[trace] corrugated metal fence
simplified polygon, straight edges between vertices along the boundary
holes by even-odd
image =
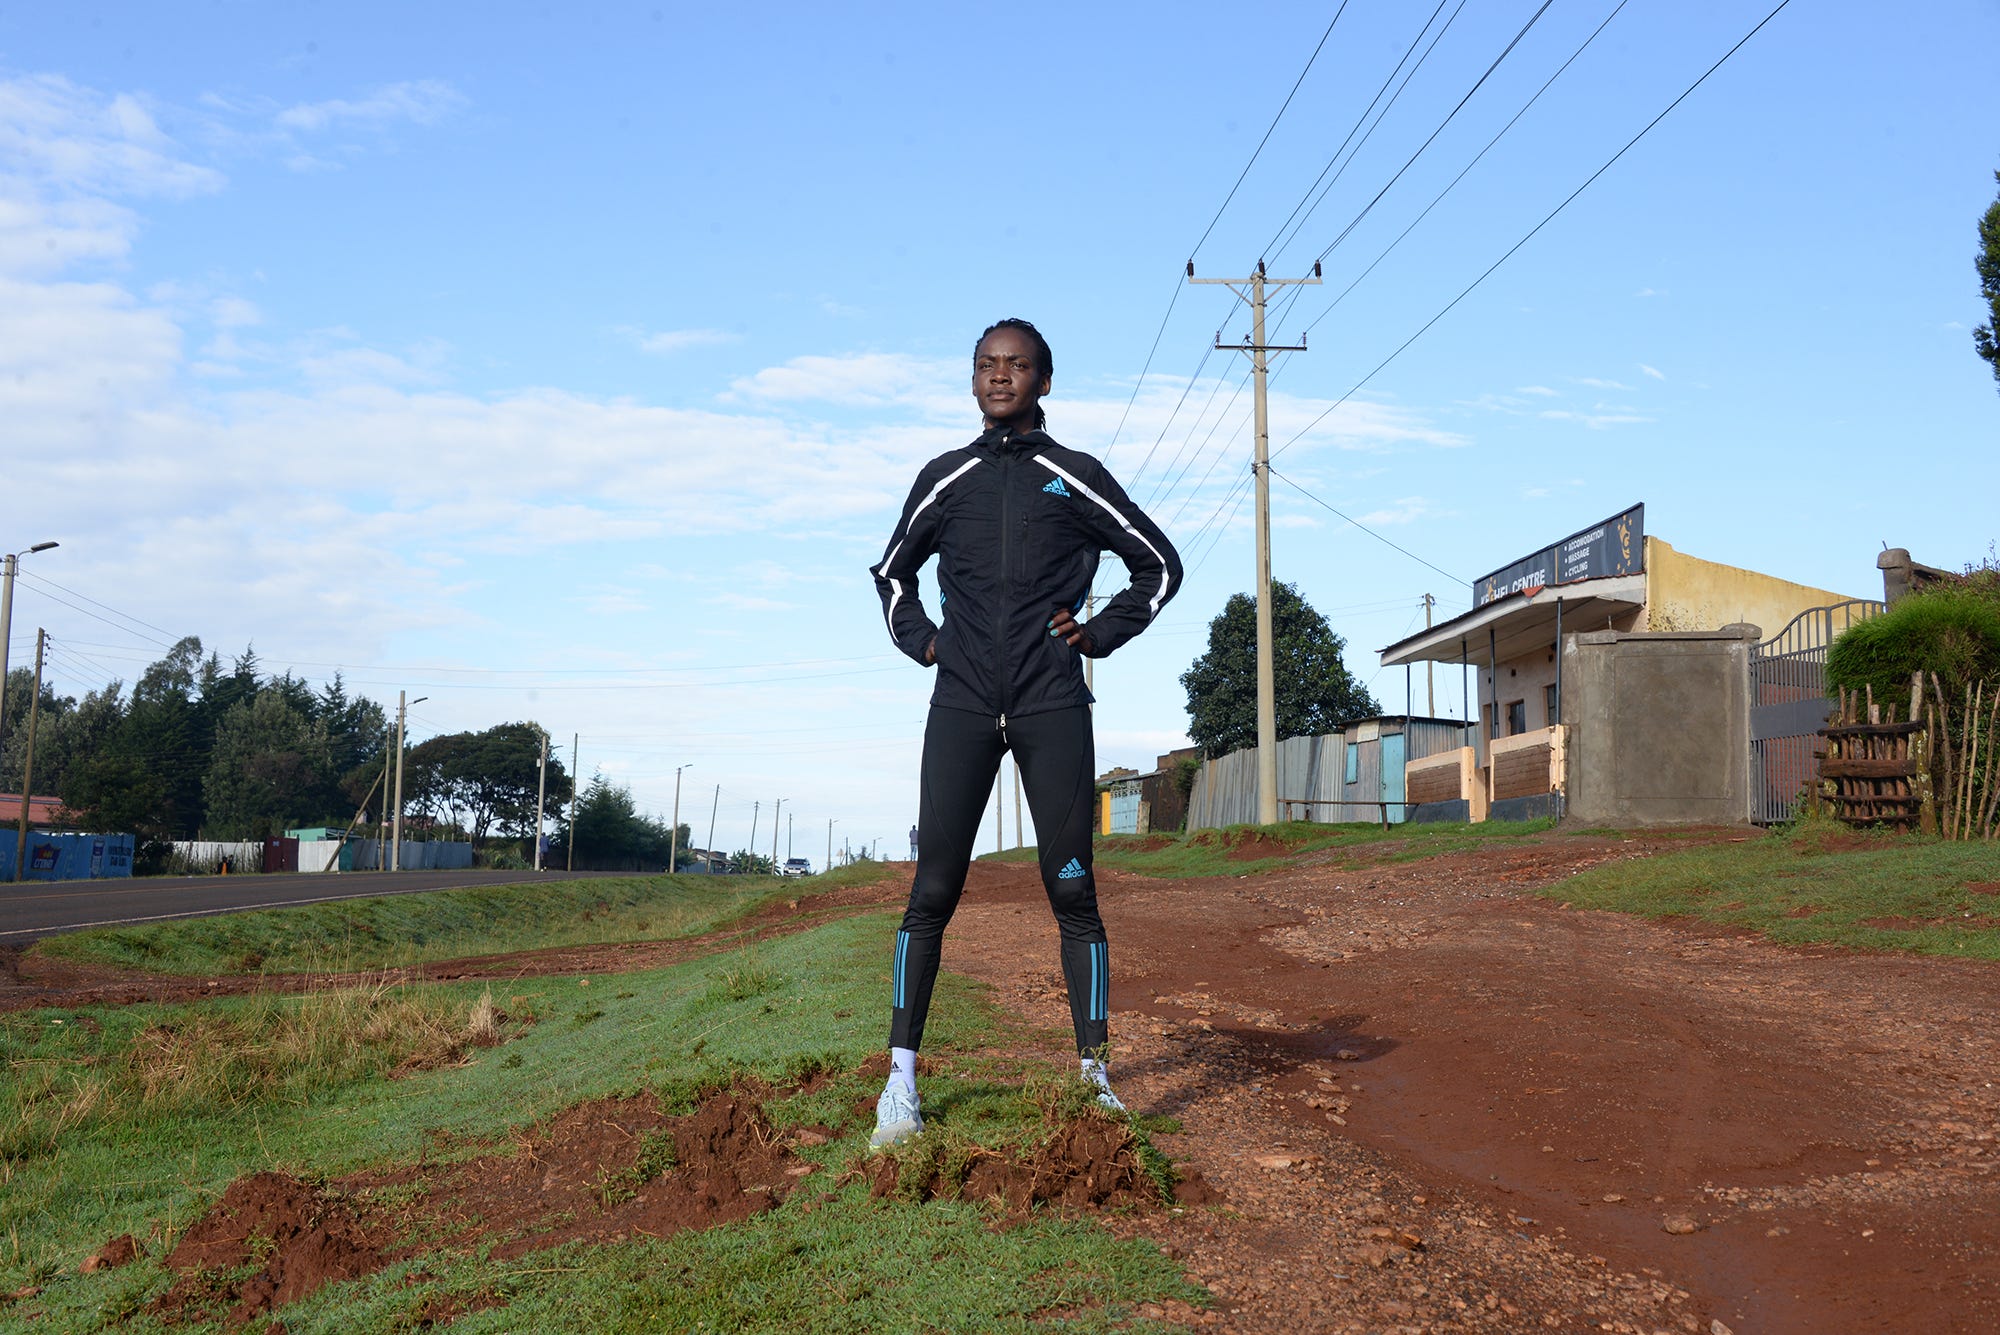
[[[1363,720],[1344,731],[1326,735],[1285,739],[1278,744],[1277,775],[1280,800],[1313,802],[1308,819],[1322,823],[1380,822],[1387,804],[1389,821],[1403,820],[1403,763],[1463,745],[1464,726],[1454,720],[1399,719]],[[1190,799],[1187,828],[1191,830],[1257,821],[1257,748],[1249,747],[1206,762],[1197,777]]]

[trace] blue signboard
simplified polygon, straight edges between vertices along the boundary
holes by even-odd
[[[1479,579],[1471,586],[1475,608],[1525,590],[1531,593],[1544,587],[1643,572],[1643,502]]]
[[[107,835],[54,833],[30,831],[24,869],[28,880],[73,880],[132,876],[136,838],[128,834]],[[12,881],[16,869],[18,830],[10,827],[0,828],[0,881]]]

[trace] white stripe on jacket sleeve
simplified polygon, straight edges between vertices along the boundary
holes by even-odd
[[[978,465],[982,461],[975,457],[941,479],[923,499],[911,509],[901,526],[902,537],[896,541],[874,573],[891,584],[892,596],[885,608],[885,622],[894,638],[894,613],[904,594],[903,583],[887,573],[894,562],[918,517],[938,500],[943,490],[951,483]]]
[[[1167,596],[1171,577],[1168,563],[1155,545],[1115,506],[1073,474],[1054,463],[1045,455],[1038,454],[1033,457],[1113,517],[1119,526],[1139,540],[1152,554],[1160,568],[1160,585],[1148,604],[1148,620],[1152,619]]]

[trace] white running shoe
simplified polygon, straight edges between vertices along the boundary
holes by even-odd
[[[1100,1106],[1110,1112],[1122,1113],[1127,1111],[1126,1107],[1110,1088],[1107,1071],[1103,1063],[1088,1059],[1083,1065],[1082,1077],[1097,1087],[1097,1100]]]
[[[918,1097],[914,1089],[907,1089],[898,1083],[892,1083],[884,1090],[877,1103],[877,1125],[870,1139],[870,1149],[882,1149],[922,1133],[925,1129],[920,1110]]]

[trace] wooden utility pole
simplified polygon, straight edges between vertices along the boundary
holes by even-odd
[[[1016,825],[1016,849],[1024,847],[1022,827],[1021,779],[1018,758],[1010,756],[1012,762],[1014,805],[1014,810]]]
[[[401,835],[403,804],[403,768],[407,702],[407,691],[399,691],[399,705],[397,718],[394,787],[394,812],[392,825],[390,870],[400,870]]]
[[[1252,308],[1253,331],[1241,344],[1225,345],[1218,334],[1214,345],[1217,350],[1239,350],[1251,355],[1253,365],[1255,436],[1254,470],[1256,490],[1256,624],[1257,644],[1258,824],[1269,825],[1278,821],[1277,746],[1275,711],[1274,638],[1272,625],[1269,496],[1269,440],[1266,354],[1275,351],[1305,351],[1306,344],[1267,345],[1265,326],[1266,287],[1321,283],[1320,264],[1316,260],[1311,278],[1273,279],[1267,277],[1262,259],[1251,276],[1239,279],[1195,279],[1192,260],[1186,265],[1189,283],[1225,285]]]
[[[25,880],[30,814],[30,795],[32,791],[32,765],[37,730],[39,697],[42,681],[46,632],[38,627],[37,638],[35,680],[30,703],[30,712],[26,736],[26,747],[17,838],[17,862],[14,878],[17,884]]]
[[[1434,679],[1434,661],[1427,658],[1427,716],[1435,718]],[[1427,631],[1432,625],[1432,613],[1436,600],[1432,594],[1427,593],[1423,596],[1425,611],[1425,624]]]
[[[717,812],[719,811],[719,801],[720,787],[719,782],[715,787],[712,803],[710,835],[707,844],[707,851],[712,869],[714,853],[714,836]]]
[[[539,872],[542,868],[542,839],[544,808],[546,789],[546,770],[549,746],[549,740],[547,732],[538,728],[540,736],[540,749],[538,765],[538,786],[532,867]]]
[[[580,782],[580,773],[577,757],[580,734],[573,733],[572,760],[572,794],[569,806],[569,830],[566,849],[566,871],[574,871],[574,852],[576,840],[576,807]]]
[[[679,815],[682,771],[692,765],[685,764],[676,768],[676,780],[674,806],[670,836],[670,855],[667,873],[671,875],[677,872]]]

